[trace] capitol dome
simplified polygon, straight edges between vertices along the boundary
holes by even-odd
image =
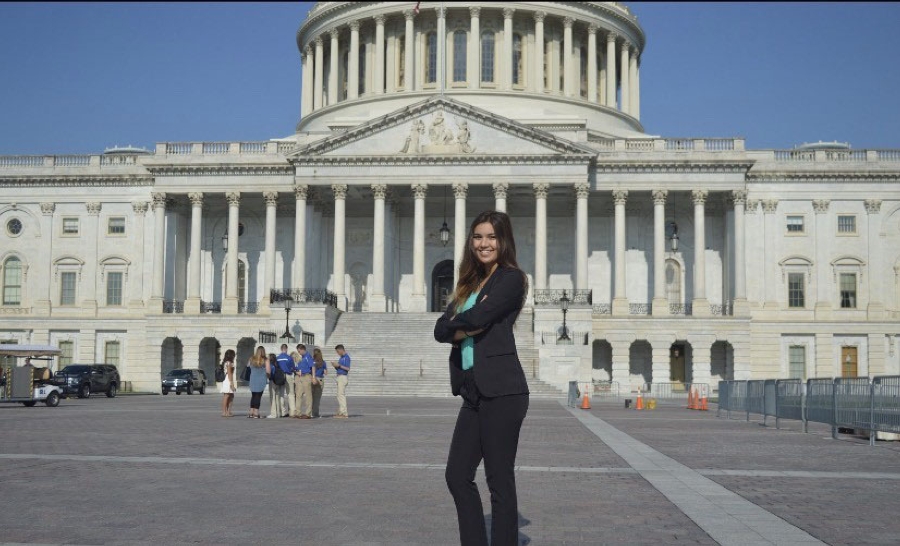
[[[529,126],[554,130],[588,130],[612,137],[642,137],[640,118],[640,56],[646,40],[643,31],[631,11],[619,2],[317,2],[296,34],[302,61],[301,117],[296,131],[318,134],[344,130],[402,109],[438,94]]]

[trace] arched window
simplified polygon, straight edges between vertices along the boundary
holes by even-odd
[[[481,36],[481,82],[493,83],[495,81],[494,77],[495,55],[495,37],[493,31],[484,31]]]
[[[358,96],[362,96],[365,92],[365,88],[366,80],[365,82],[366,70],[366,47],[359,47],[358,58]]]
[[[453,33],[453,82],[465,82],[467,74],[467,37],[465,31],[459,30]]]
[[[398,42],[398,47],[399,55],[397,75],[398,81],[397,80],[398,87],[406,89],[406,81],[405,77],[406,71],[406,39],[405,35],[400,35]]]
[[[521,34],[513,34],[512,61],[512,80],[513,85],[524,85],[523,54],[523,39]]]
[[[10,257],[3,263],[3,305],[21,305],[22,276],[22,268],[20,260],[16,257]]]
[[[429,32],[426,36],[425,83],[436,83],[437,77],[437,36],[435,32]]]

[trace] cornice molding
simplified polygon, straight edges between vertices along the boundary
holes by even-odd
[[[848,181],[859,182],[894,183],[900,183],[900,172],[868,172],[864,171],[858,172],[779,172],[757,173],[748,173],[747,182],[783,182],[787,181],[796,182],[844,182]]]
[[[0,187],[19,187],[42,186],[60,187],[65,186],[114,187],[145,186],[152,186],[154,182],[153,176],[141,175],[114,176],[110,175],[38,175],[31,176],[0,177]]]
[[[200,176],[271,176],[294,175],[294,168],[289,164],[266,165],[257,164],[251,165],[236,165],[230,164],[214,165],[206,164],[204,165],[162,165],[148,166],[148,170],[155,176],[177,176],[181,175]]]
[[[714,173],[720,173],[724,172],[744,174],[752,167],[753,163],[747,162],[725,160],[721,161],[700,160],[687,162],[683,160],[676,161],[654,160],[642,162],[610,162],[605,160],[594,165],[596,172],[601,173],[701,173],[705,172]]]
[[[462,155],[408,156],[402,155],[392,156],[302,156],[295,159],[296,165],[311,166],[427,166],[440,165],[444,166],[463,165],[489,165],[496,164],[511,165],[587,165],[593,157],[588,155],[570,156],[542,155],[507,155],[480,156]]]

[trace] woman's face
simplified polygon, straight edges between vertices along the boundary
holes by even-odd
[[[489,222],[485,222],[475,226],[472,239],[472,248],[478,261],[484,266],[489,269],[494,266],[497,262],[499,254],[498,243],[493,225]]]

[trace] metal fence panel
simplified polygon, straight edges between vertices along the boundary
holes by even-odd
[[[753,413],[765,416],[765,380],[751,380],[747,382],[747,405],[746,409],[747,413],[746,420],[750,421],[750,414]]]
[[[804,430],[807,431],[809,421],[822,423],[834,426],[834,380],[830,378],[823,378],[821,379],[808,379],[807,386]]]
[[[775,381],[776,393],[775,407],[776,427],[779,428],[779,419],[784,419],[803,420],[803,383],[798,379],[784,379]]]
[[[776,416],[777,405],[776,404],[776,380],[765,380],[764,385],[764,400],[763,409],[764,425],[766,421],[767,416]]]
[[[872,389],[873,402],[872,407],[873,428],[878,431],[900,433],[900,376],[881,376],[873,378]]]
[[[723,410],[730,411],[730,386],[731,382],[727,381],[718,381],[718,392],[717,415],[718,418]]]
[[[614,381],[593,380],[593,396],[618,398],[619,394],[619,382]]]
[[[747,393],[748,389],[748,381],[730,381],[729,406],[727,417],[731,418],[731,411],[737,411],[746,413],[747,409],[748,399]]]
[[[871,388],[868,377],[859,377],[857,378],[835,378],[834,383],[834,417],[834,425],[863,429],[871,429],[871,423],[872,405]]]

